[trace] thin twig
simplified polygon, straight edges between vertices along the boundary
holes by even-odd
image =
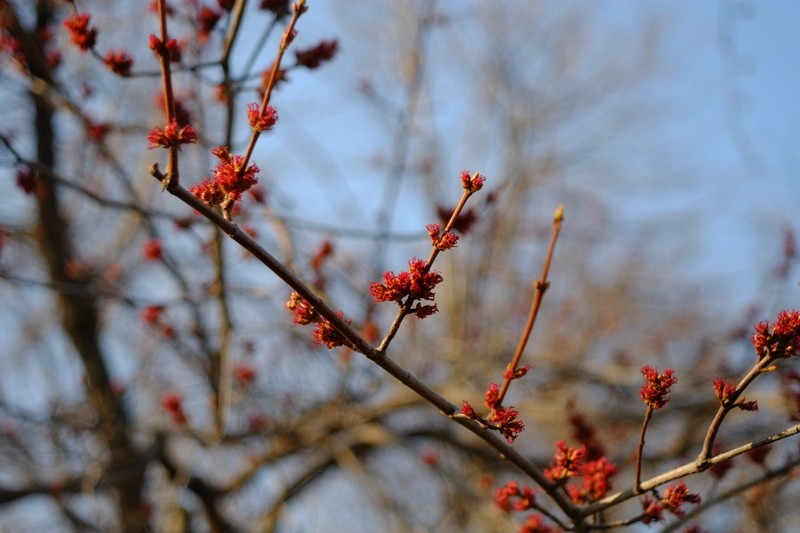
[[[648,403],[640,432],[639,442],[637,447],[636,466],[636,470],[634,486],[634,492],[636,493],[640,492],[641,476],[641,469],[643,457],[643,450],[645,442],[645,436],[648,425],[654,411],[654,407]]]
[[[540,309],[544,294],[549,286],[548,276],[555,248],[564,218],[564,205],[559,205],[554,215],[551,238],[540,279],[535,284],[535,292],[526,325],[514,355],[504,374],[504,380],[500,390],[497,402],[501,405],[504,398],[519,366],[521,358],[528,341]]]

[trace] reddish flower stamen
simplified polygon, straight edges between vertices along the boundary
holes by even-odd
[[[183,144],[197,143],[197,135],[195,130],[192,125],[179,126],[174,119],[162,129],[158,127],[154,127],[149,133],[147,137],[149,150],[160,146],[165,148],[178,147]]]
[[[132,58],[124,51],[109,50],[105,55],[103,59],[104,64],[113,72],[121,76],[126,77],[130,75],[134,62]]]
[[[677,383],[677,378],[673,377],[674,371],[671,369],[666,369],[663,373],[659,374],[656,368],[645,366],[640,370],[645,379],[645,385],[641,386],[640,393],[641,397],[650,408],[657,409],[663,407],[669,400],[669,394],[671,386]]]
[[[259,105],[255,103],[252,103],[247,105],[247,114],[249,122],[254,131],[260,132],[269,130],[274,126],[278,119],[278,112],[271,106],[267,105],[263,112],[260,110]]]
[[[95,46],[98,32],[97,28],[88,26],[91,18],[89,13],[75,13],[64,20],[63,24],[70,32],[71,41],[78,46],[80,50],[84,52],[90,50]]]

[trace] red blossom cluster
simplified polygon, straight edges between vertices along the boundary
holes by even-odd
[[[432,468],[436,467],[439,463],[439,454],[434,450],[428,450],[421,453],[420,458],[423,464]]]
[[[673,377],[674,371],[671,369],[666,369],[663,373],[659,374],[657,369],[649,366],[645,366],[640,370],[645,379],[645,385],[641,386],[640,393],[641,397],[649,408],[657,409],[663,407],[669,400],[669,396],[670,388],[677,382],[677,378]]]
[[[97,28],[89,26],[91,16],[87,13],[74,13],[63,21],[63,25],[69,30],[71,42],[77,45],[81,51],[85,52],[91,49],[95,46],[98,32]]]
[[[35,169],[29,166],[25,165],[18,168],[16,179],[16,184],[26,195],[32,195],[36,192],[37,186],[37,173]]]
[[[153,325],[158,323],[164,310],[164,306],[159,305],[155,306],[149,306],[144,309],[141,314],[141,318],[145,323]]]
[[[257,372],[255,368],[243,363],[239,363],[241,364],[236,365],[233,372],[233,375],[237,382],[243,385],[247,385],[254,381],[257,376]]]
[[[0,52],[6,53],[24,70],[29,70],[28,60],[23,49],[22,43],[3,23],[2,17],[0,14]],[[48,69],[56,69],[60,64],[62,59],[61,52],[56,49],[48,49],[52,41],[53,34],[49,26],[42,26],[35,29],[34,37],[37,45],[40,49],[45,51],[45,64]]]
[[[148,134],[147,138],[148,142],[148,149],[152,149],[160,146],[164,148],[179,147],[183,144],[191,144],[197,142],[197,135],[193,126],[189,125],[179,126],[177,122],[173,120],[165,126],[163,130],[157,126],[152,129]]]
[[[580,475],[582,468],[582,464],[585,454],[585,448],[572,448],[568,446],[564,440],[559,440],[556,444],[557,451],[554,457],[554,461],[551,466],[545,469],[544,473],[552,482],[562,482],[566,479]]]
[[[169,39],[165,42],[154,34],[149,35],[149,46],[159,58],[165,58],[172,62],[180,62],[182,53],[182,45],[174,38]]]
[[[460,177],[463,188],[471,193],[478,191],[482,188],[486,178],[482,175],[476,172],[471,174],[466,169],[461,173]]]
[[[320,42],[317,46],[304,50],[295,51],[296,58],[298,66],[303,66],[309,69],[316,69],[324,62],[332,60],[338,50],[338,42],[334,40]]]
[[[426,227],[428,234],[431,239],[432,244],[436,249],[441,251],[450,249],[456,247],[459,237],[455,234],[449,231],[441,235],[441,224],[427,224]]]
[[[317,323],[314,329],[313,335],[316,343],[323,345],[330,349],[348,344],[346,338],[326,319],[320,319]],[[344,319],[344,313],[341,311],[337,311],[336,315],[344,320],[348,325],[352,321]]]
[[[87,135],[91,140],[99,142],[105,139],[111,129],[110,125],[106,123],[101,123],[97,124],[91,124],[87,126]]]
[[[197,35],[200,42],[205,42],[222,16],[221,12],[207,6],[200,7],[197,17]]]
[[[184,425],[189,421],[188,416],[183,408],[182,403],[183,399],[181,394],[177,392],[170,392],[161,397],[161,406],[165,409],[176,424]]]
[[[161,244],[159,240],[154,238],[149,240],[145,242],[142,248],[142,252],[143,256],[146,261],[154,261],[162,258],[163,252]]]
[[[129,76],[133,66],[134,62],[125,50],[109,50],[103,58],[103,62],[110,70],[119,75],[125,77]]]
[[[569,417],[569,422],[573,429],[571,436],[583,445],[586,451],[585,457],[587,461],[593,461],[605,456],[605,447],[597,436],[596,428],[589,423],[584,415],[578,412],[572,412]]]
[[[284,306],[295,314],[294,323],[300,325],[307,325],[312,323],[316,323],[313,335],[316,343],[327,346],[330,349],[348,344],[346,338],[326,319],[322,317],[316,312],[311,304],[297,293],[293,292]],[[344,320],[344,315],[342,311],[337,311],[336,314]],[[346,324],[350,324],[351,320],[345,320]]]
[[[165,307],[160,305],[155,305],[153,306],[149,306],[143,309],[140,316],[143,322],[150,326],[157,326],[165,337],[170,338],[175,337],[175,330],[173,326],[162,319]]]
[[[244,169],[244,157],[236,155],[232,155],[226,147],[218,146],[211,151],[221,162],[214,168],[212,177],[190,187],[189,191],[205,203],[209,205],[218,205],[227,200],[239,200],[242,194],[248,190],[258,182],[256,175],[260,170],[254,162]]]
[[[689,492],[687,487],[683,481],[674,486],[669,486],[665,489],[663,498],[656,499],[647,494],[641,501],[644,510],[641,521],[645,524],[649,524],[655,522],[659,522],[663,520],[663,512],[665,509],[679,517],[685,516],[685,511],[681,508],[683,504],[688,503],[698,504],[702,501],[699,494]]]
[[[255,413],[248,415],[248,426],[251,431],[259,432],[265,430],[269,425],[269,419],[265,415],[258,413]]]
[[[418,300],[424,300],[433,301],[434,295],[433,288],[444,280],[439,271],[430,271],[425,261],[413,257],[409,262],[409,270],[396,274],[392,271],[384,272],[383,277],[383,283],[374,282],[370,283],[370,292],[375,302],[383,302],[394,301],[402,305],[404,300],[408,298],[408,303]],[[434,305],[417,305],[413,310],[418,318],[423,318],[438,311],[438,307]]]
[[[748,401],[743,397],[737,399],[737,393],[735,385],[726,381],[722,378],[718,378],[713,381],[713,384],[715,394],[722,404],[725,405],[735,400],[734,407],[747,411],[758,411],[758,405],[757,401]]]
[[[240,198],[242,193],[244,193],[258,182],[256,175],[260,170],[256,164],[252,163],[246,168],[244,168],[244,156],[232,155],[226,147],[218,146],[211,151],[220,161],[213,171],[213,179],[228,197],[236,200]]]
[[[295,316],[293,320],[294,323],[300,325],[305,325],[313,323],[317,321],[318,317],[317,313],[309,303],[296,292],[292,292],[285,306],[288,310],[293,311]]]
[[[525,523],[524,522],[518,533],[555,533],[561,530],[548,525],[544,523],[542,515],[537,514],[533,514],[528,516]]]
[[[525,511],[535,508],[535,491],[531,488],[527,486],[520,487],[517,481],[511,481],[496,490],[495,497],[495,502],[504,512],[517,511]]]
[[[600,457],[599,459],[585,462],[580,469],[581,485],[571,485],[567,487],[568,494],[573,502],[577,504],[582,504],[597,501],[605,497],[612,488],[611,479],[617,472],[617,466],[605,457]]]
[[[274,107],[267,105],[263,111],[261,111],[257,103],[252,103],[247,105],[247,114],[249,123],[254,131],[260,132],[269,130],[274,126],[278,119],[278,114]]]
[[[519,379],[525,376],[532,367],[531,365],[527,365],[515,369],[507,367],[503,374],[503,378],[507,380],[512,380]]]
[[[516,438],[524,431],[524,421],[518,419],[519,413],[513,406],[505,407],[501,404],[499,396],[499,387],[497,383],[490,383],[485,393],[484,401],[490,412],[486,419],[490,424],[489,428],[499,431],[506,439],[509,443],[513,443]],[[475,410],[467,401],[463,401],[460,413],[463,415],[475,420],[479,418]]]
[[[665,490],[661,501],[667,510],[679,517],[685,516],[685,512],[681,508],[683,504],[688,503],[699,504],[702,499],[699,494],[689,492],[687,486],[683,481],[674,486],[668,486]]]
[[[783,310],[778,314],[777,319],[772,325],[767,321],[763,321],[756,325],[752,341],[759,360],[765,357],[780,358],[787,358],[800,354],[800,310]]]
[[[310,265],[313,270],[318,271],[329,257],[333,254],[334,250],[333,244],[329,239],[325,239],[310,260]]]

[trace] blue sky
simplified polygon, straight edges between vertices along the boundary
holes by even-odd
[[[665,246],[678,245],[688,234],[697,235],[697,242],[683,263],[698,281],[715,291],[719,308],[743,307],[754,300],[769,301],[769,306],[799,306],[800,298],[796,268],[792,284],[778,288],[767,279],[780,259],[784,227],[800,230],[796,214],[800,199],[800,157],[798,153],[797,126],[800,121],[800,78],[796,69],[800,40],[795,23],[800,19],[800,3],[777,1],[746,1],[664,2],[630,0],[595,4],[593,24],[600,30],[641,23],[641,14],[652,14],[666,19],[664,78],[655,85],[653,96],[670,104],[657,150],[638,152],[637,157],[651,158],[660,176],[655,195],[651,183],[645,188],[624,191],[621,202],[631,211],[621,219],[633,224],[655,213],[660,224],[667,227]],[[345,36],[348,30],[340,26],[354,2],[314,2],[301,27],[301,36],[313,40],[345,35],[338,68],[319,74],[326,91],[341,91],[316,108],[331,129],[347,124],[349,144],[338,147],[323,132],[319,137],[332,152],[339,172],[347,174],[347,160],[371,150],[379,151],[387,145],[387,138],[359,132],[360,121],[369,119],[356,113],[348,102],[347,84],[352,85],[358,64],[346,66],[353,47],[366,46]],[[441,2],[437,4],[443,12],[469,11],[475,3]]]

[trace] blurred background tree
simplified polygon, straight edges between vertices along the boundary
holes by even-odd
[[[752,364],[751,325],[797,303],[797,277],[791,196],[774,185],[774,162],[759,152],[738,106],[722,105],[739,167],[733,171],[696,146],[722,142],[693,131],[706,101],[685,98],[695,50],[680,42],[707,13],[677,16],[651,4],[591,6],[577,2],[339,2],[311,3],[294,46],[300,51],[336,39],[336,55],[317,69],[304,68],[291,52],[273,102],[281,118],[253,155],[261,169],[259,189],[242,200],[234,219],[373,338],[380,338],[394,315],[391,306],[370,301],[368,283],[429,252],[425,223],[444,222],[459,196],[458,174],[465,167],[488,175],[487,186],[462,220],[460,245],[437,263],[446,281],[436,289],[440,313],[422,322],[408,319],[388,353],[452,401],[479,404],[488,381],[499,381],[522,330],[549,236],[551,214],[558,203],[567,204],[567,226],[559,243],[543,312],[523,361],[534,369],[509,392],[528,428],[515,445],[544,467],[558,439],[571,439],[587,420],[621,469],[616,488],[629,487],[643,406],[638,398],[642,365],[674,368],[680,384],[648,435],[646,476],[694,459],[718,403],[709,382],[720,375],[732,379]],[[318,348],[284,308],[289,289],[222,234],[162,191],[146,169],[163,154],[146,150],[147,131],[163,121],[159,71],[145,40],[159,28],[156,14],[140,3],[77,2],[99,31],[93,52],[78,51],[61,22],[74,12],[69,2],[0,0],[3,28],[2,177],[10,185],[0,210],[2,327],[0,395],[0,520],[9,531],[513,531],[519,527],[492,502],[495,488],[520,474],[485,446],[357,354]],[[239,153],[248,139],[245,104],[256,101],[286,19],[287,2],[174,2],[169,26],[184,48],[175,76],[179,110],[199,131],[199,142],[181,151],[183,183],[201,181],[215,164],[208,150],[222,144]],[[691,520],[712,531],[792,531],[798,524],[791,469],[780,480],[737,492]],[[776,377],[758,389],[760,413],[739,415],[720,437],[732,446],[787,426],[786,387]],[[736,29],[759,12],[744,2],[723,2],[709,19],[718,21],[724,84],[711,95],[741,97]],[[757,475],[760,467],[739,458],[734,469],[688,480],[709,501]],[[106,51],[123,49],[136,61],[129,76],[116,76],[102,62]],[[743,287],[719,279],[747,246],[758,259],[742,268]],[[755,176],[764,195],[743,213],[734,190],[748,191]],[[796,460],[791,439],[768,456],[775,466]],[[641,511],[634,502],[613,511],[624,519]]]

